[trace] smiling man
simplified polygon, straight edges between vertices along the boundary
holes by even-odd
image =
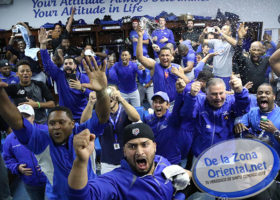
[[[174,198],[177,199],[173,194],[174,190],[171,182],[166,179],[163,174],[163,170],[171,164],[164,158],[155,154],[156,150],[156,144],[154,141],[154,137],[153,132],[149,126],[143,123],[137,123],[126,126],[123,133],[124,153],[124,158],[121,162],[121,167],[118,168],[95,179],[90,179],[88,182],[87,167],[88,160],[94,148],[94,140],[95,136],[86,130],[75,136],[74,141],[75,152],[77,156],[75,160],[70,174],[68,178],[69,192],[69,199],[77,200],[88,199],[86,200],[97,199],[110,199],[114,200],[137,199],[151,199],[170,200]],[[192,175],[188,172],[183,172],[188,173],[190,177]]]
[[[47,44],[50,39],[48,37],[45,29],[41,28],[38,35],[38,39],[40,43],[40,49],[42,61],[44,69],[54,81],[56,81],[59,98],[59,105],[68,107],[72,111],[74,120],[79,122],[82,113],[87,104],[87,98],[91,91],[82,86],[83,83],[88,83],[89,81],[88,77],[84,74],[77,71],[77,65],[75,59],[69,56],[64,58],[63,65],[63,71],[58,68],[51,59],[49,54],[47,50]]]
[[[123,49],[121,55],[121,61],[116,63],[109,69],[109,73],[107,73],[108,77],[108,79],[112,80],[114,84],[116,84],[121,93],[122,97],[133,106],[135,107],[139,107],[140,105],[140,97],[139,92],[137,88],[136,78],[136,74],[141,77],[144,72],[140,65],[138,69],[138,67],[136,62],[132,62],[131,59],[131,54],[129,50],[127,49]]]
[[[267,82],[268,76],[267,71],[269,66],[271,66],[272,71],[278,76],[280,76],[280,70],[279,66],[275,65],[273,60],[279,60],[280,56],[280,54],[276,52],[270,57],[265,57],[263,56],[265,52],[263,44],[259,41],[256,41],[251,44],[249,51],[249,57],[245,57],[243,54],[243,49],[242,47],[243,43],[243,39],[246,35],[248,30],[244,29],[243,30],[245,31],[239,32],[239,39],[238,44],[235,49],[234,61],[239,67],[238,71],[239,69],[240,76],[244,85],[249,82],[252,82],[253,84],[252,88],[249,89],[249,93],[256,94],[258,88],[262,83]]]
[[[194,125],[196,129],[194,135],[192,149],[194,156],[198,157],[205,149],[218,142],[233,138],[234,136],[233,132],[234,120],[235,118],[244,114],[249,111],[249,105],[250,103],[248,90],[243,87],[240,79],[232,75],[230,81],[231,86],[235,93],[234,95],[226,95],[226,89],[224,81],[219,78],[211,78],[206,84],[206,95],[198,93],[201,89],[201,83],[197,81],[191,85],[191,91],[188,93],[184,93],[184,103],[179,114],[186,120],[194,120],[195,124]]]
[[[54,99],[51,93],[48,88],[44,83],[39,81],[31,80],[32,74],[31,68],[29,62],[25,60],[21,60],[16,63],[17,70],[17,74],[19,78],[19,84],[10,84],[6,89],[7,94],[8,94],[16,105],[27,104],[32,106],[35,111],[35,123],[42,124],[46,123],[47,119],[46,108],[53,108],[55,105]]]
[[[189,82],[188,78],[184,75],[184,72],[179,70],[181,67],[178,65],[170,62],[175,58],[172,55],[171,49],[166,47],[162,47],[160,50],[159,54],[159,58],[160,62],[159,63],[154,60],[150,58],[145,57],[143,54],[143,37],[144,31],[140,28],[142,27],[138,27],[137,31],[138,35],[138,41],[136,51],[136,55],[139,62],[145,67],[150,70],[150,74],[151,74],[154,86],[154,91],[155,93],[161,91],[166,92],[170,98],[170,102],[174,101],[176,95],[176,91],[175,84],[178,77],[182,78],[187,84]]]
[[[173,117],[169,110],[170,102],[168,95],[164,92],[160,91],[153,95],[152,100],[153,101],[152,105],[154,112],[153,114],[150,114],[144,117],[143,122],[149,125],[152,129],[154,133],[155,137],[155,141],[157,145],[157,149],[156,153],[168,159],[169,162],[173,164],[179,164],[181,157],[181,152],[177,141],[179,136],[178,131],[179,133],[179,126],[175,126],[171,122],[171,120],[174,121],[171,117]]]
[[[259,138],[265,140],[271,144],[275,149],[280,156],[280,130],[279,132],[280,126],[280,109],[274,102],[275,98],[275,94],[273,92],[271,85],[264,83],[259,86],[257,92],[257,98],[258,106],[251,109],[249,113],[245,114],[240,121],[239,128],[235,130],[239,134],[244,131],[248,131],[249,127],[251,129],[250,133]],[[263,122],[261,119],[262,116],[266,116],[268,120]],[[249,135],[243,134],[241,136],[245,137]],[[262,134],[263,129],[265,132]]]

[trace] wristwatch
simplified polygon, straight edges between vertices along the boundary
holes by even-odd
[[[273,135],[276,137],[280,138],[280,130],[276,129],[278,130],[274,131]]]

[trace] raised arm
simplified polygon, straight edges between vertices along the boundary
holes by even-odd
[[[70,33],[71,31],[71,27],[74,19],[75,9],[76,11],[75,7],[72,7],[71,10],[71,14],[67,24],[66,27],[67,32]]]
[[[270,64],[273,71],[277,76],[280,76],[280,48],[274,52],[269,59]]]
[[[0,80],[0,114],[1,116],[12,129],[17,130],[23,128],[23,121],[20,113],[17,108],[10,100],[4,88],[5,87],[9,86],[8,85]]]
[[[214,27],[217,31],[220,35],[221,34],[230,45],[235,46],[237,45],[237,41],[232,37],[228,35],[224,34],[218,26],[214,26]]]
[[[96,100],[96,95],[94,91],[89,94],[89,99],[87,105],[83,111],[81,117],[80,121],[81,125],[83,123],[92,117],[92,111],[93,111]]]
[[[119,91],[115,90],[112,95],[113,96],[114,96],[119,103],[122,104],[123,108],[124,108],[129,120],[133,122],[136,122],[140,120],[140,116],[135,108],[126,101],[121,95]]]
[[[208,44],[208,41],[210,40],[206,39],[205,40],[205,36],[208,34],[207,27],[205,28],[204,29],[200,36],[199,37],[199,43],[201,44],[205,44],[203,43]]]
[[[90,83],[83,83],[82,86],[92,90],[96,92],[96,105],[95,110],[97,115],[100,122],[101,123],[105,123],[109,120],[110,110],[110,99],[106,91],[107,85],[107,80],[105,72],[106,66],[106,65],[105,61],[102,65],[98,66],[94,57],[90,56],[86,56],[86,60],[87,61],[83,60],[83,65],[85,69],[90,80]],[[95,64],[94,65],[93,67],[91,63]]]
[[[154,69],[156,63],[155,60],[148,58],[144,56],[143,55],[143,37],[144,31],[140,28],[142,27],[138,26],[137,31],[138,37],[138,41],[136,51],[136,56],[139,62],[145,67],[151,70],[151,74],[153,74],[153,72],[152,72]]]
[[[72,169],[68,177],[68,184],[70,188],[78,190],[83,188],[87,185],[88,179],[88,174],[87,169],[89,157],[92,153],[94,149],[94,145],[95,135],[91,134],[90,133],[88,129],[87,129],[74,136],[73,142],[74,150],[75,148],[76,157],[73,163]]]
[[[241,45],[240,46],[243,44],[243,40],[247,33],[248,29],[248,27],[245,27],[245,23],[241,23],[239,26],[238,31],[238,38],[237,45]]]

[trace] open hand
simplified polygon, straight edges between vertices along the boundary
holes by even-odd
[[[84,68],[90,80],[90,83],[83,83],[82,86],[89,89],[96,91],[96,92],[101,91],[107,87],[107,78],[105,73],[106,67],[106,62],[104,61],[102,65],[98,66],[96,61],[94,57],[90,56],[85,56],[85,60],[82,61]]]

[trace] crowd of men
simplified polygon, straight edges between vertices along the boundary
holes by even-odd
[[[151,35],[139,25],[139,19],[132,20],[132,30],[130,34],[131,46],[124,46],[121,51],[93,52],[94,46],[87,44],[84,48],[71,45],[71,27],[75,10],[73,9],[65,29],[57,23],[52,31],[39,28],[37,41],[25,23],[21,22],[15,25],[21,33],[22,37],[17,39],[13,31],[8,47],[7,58],[0,60],[0,121],[1,135],[5,135],[0,162],[1,190],[0,199],[12,199],[13,192],[10,191],[7,170],[21,179],[30,200],[45,199],[55,200],[76,199],[184,199],[197,192],[193,199],[216,199],[207,194],[199,192],[190,180],[192,176],[191,169],[194,162],[201,153],[216,143],[239,137],[244,137],[265,141],[280,154],[280,112],[277,99],[280,71],[280,49],[273,44],[270,36],[266,34],[263,41],[252,42],[248,53],[243,48],[243,42],[248,30],[244,23],[239,24],[236,37],[232,35],[232,27],[228,23],[213,27],[206,27],[201,31],[194,28],[194,21],[190,19],[186,21],[187,30],[183,30],[181,41],[175,41],[172,30],[167,28],[165,18],[158,18],[159,27]],[[252,199],[264,199],[268,194],[270,199],[280,199],[279,186],[275,180],[272,186]],[[96,172],[96,162],[101,163],[101,172]],[[266,122],[260,119],[264,116],[268,116]],[[149,46],[154,51],[149,55]],[[96,149],[99,143],[102,150]],[[178,189],[178,184],[185,186]],[[36,49],[36,41],[39,45]]]

